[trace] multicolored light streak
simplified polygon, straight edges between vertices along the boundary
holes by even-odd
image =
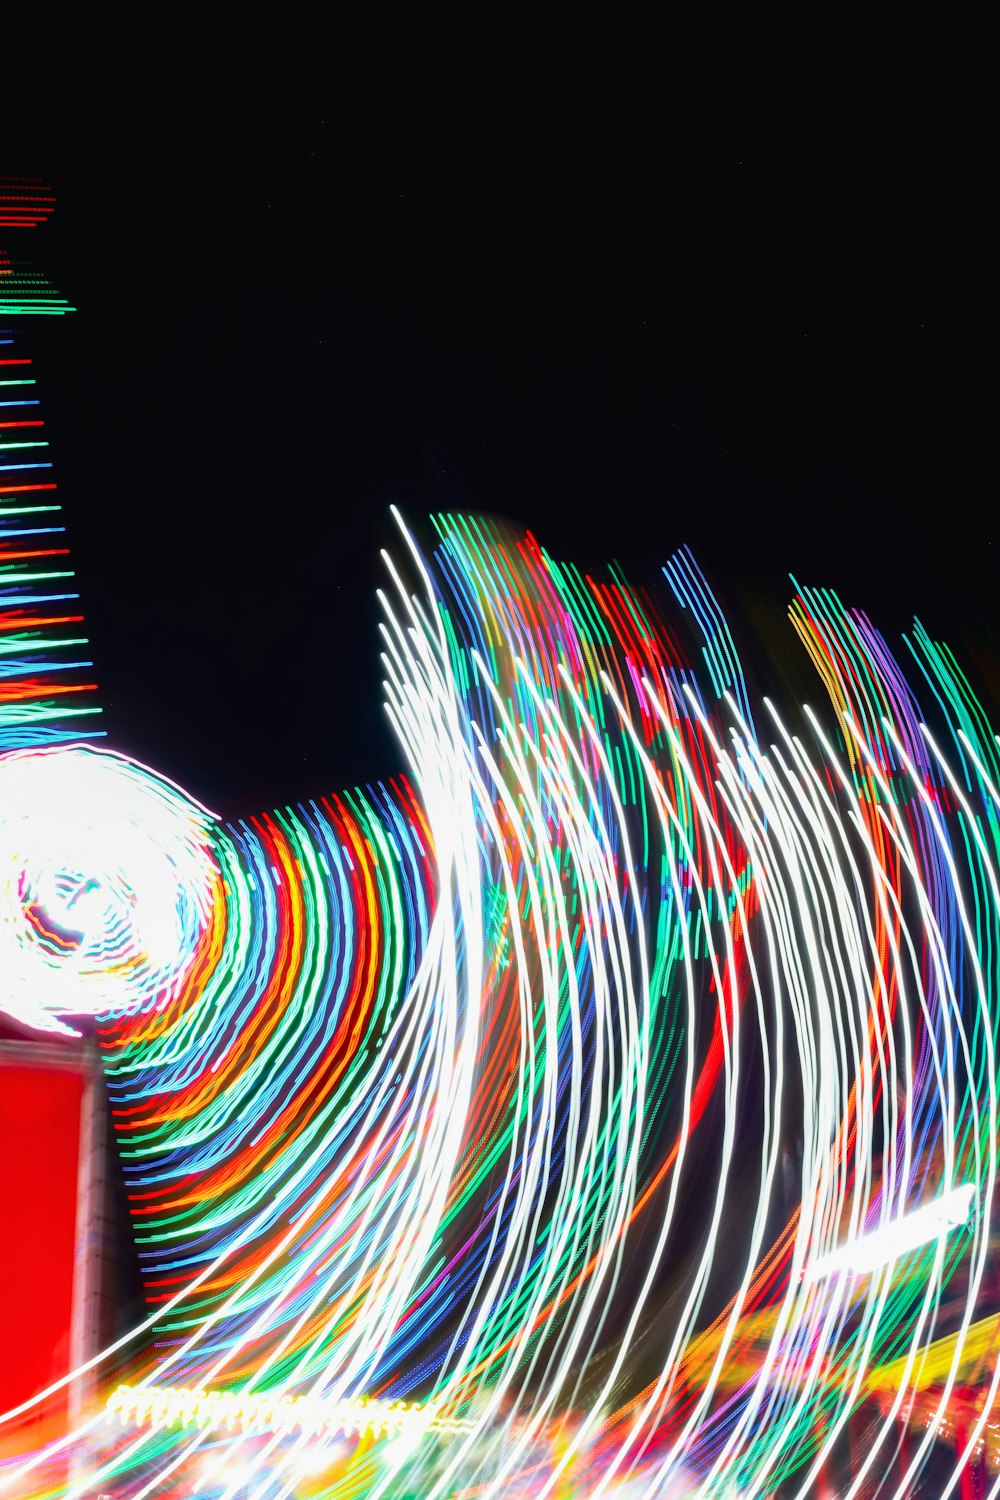
[[[4,245],[0,242],[0,316],[5,318],[28,315],[62,315],[75,309],[58,293],[44,277],[22,261],[12,259]],[[56,199],[48,185],[36,178],[0,175],[0,231],[33,229],[45,224],[54,210]]]
[[[34,1450],[16,1424],[43,1411],[56,1386],[0,1420],[0,1484],[20,1497],[452,1496],[817,1494],[848,1438],[854,1451],[840,1494],[913,1494],[941,1438],[955,1450],[944,1496],[996,1461],[999,1289],[991,1245],[998,1139],[996,1064],[1000,937],[1000,751],[955,657],[917,624],[897,654],[867,618],[827,592],[797,588],[790,615],[833,709],[784,717],[749,689],[725,615],[687,550],[668,560],[662,599],[556,561],[529,535],[477,517],[439,516],[426,554],[405,529],[383,601],[385,702],[409,770],[392,782],[225,824],[155,772],[92,744],[95,693],[29,359],[0,333],[0,1005],[23,1026],[50,1033],[96,1021],[150,1311],[145,1324],[91,1362],[108,1391],[77,1430]],[[0,184],[0,222],[22,228],[46,217],[48,196]],[[0,263],[0,308],[60,310],[9,289]]]
[[[35,228],[45,223],[54,211],[56,199],[50,186],[38,178],[20,175],[0,174],[0,229],[18,229]]]
[[[14,335],[0,328],[0,752],[104,737],[91,721],[101,712],[94,700],[96,685],[90,678],[92,667],[64,526],[54,480],[32,359],[22,353]]]
[[[65,781],[45,838],[31,842],[50,790],[17,789],[9,858],[7,931],[81,998],[60,1013],[90,1010],[69,908],[92,891],[101,952],[124,997],[103,1011],[100,1034],[155,1332],[145,1417],[115,1437],[98,1412],[84,1431],[23,1461],[18,1482],[41,1495],[68,1450],[88,1452],[87,1479],[63,1482],[64,1495],[243,1493],[219,1475],[251,1473],[257,1496],[298,1493],[309,1439],[299,1424],[179,1427],[168,1414],[205,1389],[233,1407],[414,1401],[452,1426],[433,1454],[372,1435],[311,1483],[323,1495],[554,1493],[578,1483],[597,1496],[628,1480],[636,1493],[811,1493],[855,1411],[870,1423],[846,1493],[909,1493],[947,1414],[984,1306],[997,1153],[995,1004],[1000,903],[997,745],[957,663],[918,626],[905,644],[951,746],[946,757],[886,641],[832,595],[799,590],[791,615],[834,704],[833,729],[807,709],[796,733],[763,701],[770,734],[756,729],[734,642],[694,559],[682,552],[666,568],[681,630],[615,573],[604,583],[555,562],[532,538],[474,518],[438,517],[438,548],[426,558],[407,535],[406,573],[389,559],[384,632],[387,703],[412,779],[224,827],[142,768],[82,748],[21,751],[0,763],[3,775]],[[161,883],[117,853],[89,874],[110,811],[73,782],[100,769],[136,799],[115,793],[116,814],[168,872]],[[961,1433],[952,1484],[984,1448],[1000,1376],[988,1358]],[[155,887],[173,918],[118,950],[117,891],[135,914]],[[905,1467],[898,1462],[900,1423],[921,1391],[921,1425]],[[87,804],[86,838],[71,837],[72,809]],[[43,1017],[60,1010],[29,975]]]

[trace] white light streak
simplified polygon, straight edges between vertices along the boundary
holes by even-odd
[[[966,1224],[976,1193],[975,1185],[966,1184],[909,1213],[880,1225],[869,1234],[858,1237],[808,1265],[805,1271],[806,1279],[815,1280],[844,1271],[862,1276]]]

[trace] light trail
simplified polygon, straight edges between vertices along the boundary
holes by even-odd
[[[862,1235],[806,1267],[806,1279],[817,1279],[844,1271],[859,1275],[865,1275],[880,1266],[896,1260],[957,1228],[964,1226],[968,1219],[975,1195],[975,1188],[967,1184],[925,1205],[880,1226],[870,1234]]]
[[[433,1430],[446,1433],[464,1431],[470,1424],[442,1417],[417,1403],[364,1400],[337,1402],[288,1397],[273,1399],[266,1396],[250,1397],[217,1391],[120,1385],[106,1400],[107,1415],[124,1424],[154,1426],[177,1425],[214,1430],[222,1428],[244,1432],[279,1432],[285,1435],[304,1434],[313,1439],[345,1433],[385,1436],[411,1431],[423,1433]]]
[[[938,1433],[958,1447],[946,1494],[990,1446],[999,1377],[984,1336],[997,1157],[996,1008],[1000,946],[1000,754],[957,662],[918,627],[905,644],[935,715],[931,733],[911,682],[870,622],[826,593],[799,590],[790,613],[834,710],[787,721],[767,699],[754,705],[723,613],[687,552],[666,566],[677,623],[615,573],[602,582],[555,561],[531,538],[478,518],[438,517],[436,547],[425,555],[406,531],[383,598],[385,702],[409,770],[405,779],[224,826],[144,768],[81,748],[22,749],[0,761],[5,943],[18,960],[4,1000],[47,1026],[95,1010],[157,1345],[113,1404],[128,1424],[114,1434],[102,1419],[12,1471],[31,1496],[240,1494],[342,1497],[483,1495],[638,1494],[812,1494],[859,1412],[868,1425],[842,1494],[908,1494]],[[980,1377],[958,1429],[943,1427],[974,1352]],[[99,1007],[80,952],[100,955],[117,999]],[[324,1411],[355,1436],[326,1466]],[[920,1424],[904,1462],[897,1457],[901,1426],[919,1395]],[[406,1411],[428,1439],[414,1446],[381,1413]],[[85,1478],[53,1480],[68,1453],[87,1455]],[[80,788],[105,776],[109,801]]]

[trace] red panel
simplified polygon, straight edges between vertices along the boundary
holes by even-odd
[[[83,1074],[66,1068],[24,1065],[6,1060],[0,1068],[0,1374],[0,1411],[9,1409],[69,1372],[70,1361],[78,1166],[83,1088]]]

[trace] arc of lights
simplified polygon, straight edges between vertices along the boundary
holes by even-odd
[[[1000,901],[997,743],[954,658],[917,626],[905,647],[932,694],[949,749],[926,727],[914,693],[892,651],[863,615],[799,589],[791,617],[830,694],[839,744],[815,714],[797,734],[764,702],[771,744],[755,724],[750,695],[726,621],[703,577],[683,551],[664,570],[686,637],[615,571],[605,582],[554,561],[531,537],[467,516],[436,518],[438,543],[427,555],[403,527],[404,562],[385,561],[386,704],[411,778],[224,826],[172,786],[123,758],[73,744],[89,692],[51,512],[26,509],[19,485],[3,489],[0,740],[5,1003],[35,1026],[100,1008],[101,1040],[160,1351],[145,1382],[4,1475],[21,1493],[46,1494],[68,1453],[86,1456],[86,1474],[62,1486],[66,1500],[109,1486],[135,1499],[193,1482],[212,1443],[213,1481],[253,1472],[259,1495],[295,1488],[316,1421],[367,1433],[325,1495],[388,1494],[430,1458],[416,1445],[381,1442],[401,1425],[448,1434],[436,1467],[420,1472],[421,1493],[553,1493],[575,1465],[586,1465],[592,1494],[629,1479],[652,1496],[679,1479],[705,1497],[736,1484],[747,1495],[810,1488],[852,1413],[893,1373],[849,1494],[886,1474],[901,1413],[920,1391],[924,1436],[886,1493],[905,1494],[940,1428],[983,1321],[974,1322],[985,1278],[997,1157],[996,994]],[[999,1370],[986,1368],[948,1491],[992,1420]],[[957,1325],[940,1338],[945,1290],[965,1278]],[[801,1119],[801,1164],[789,1157],[789,1121]]]

